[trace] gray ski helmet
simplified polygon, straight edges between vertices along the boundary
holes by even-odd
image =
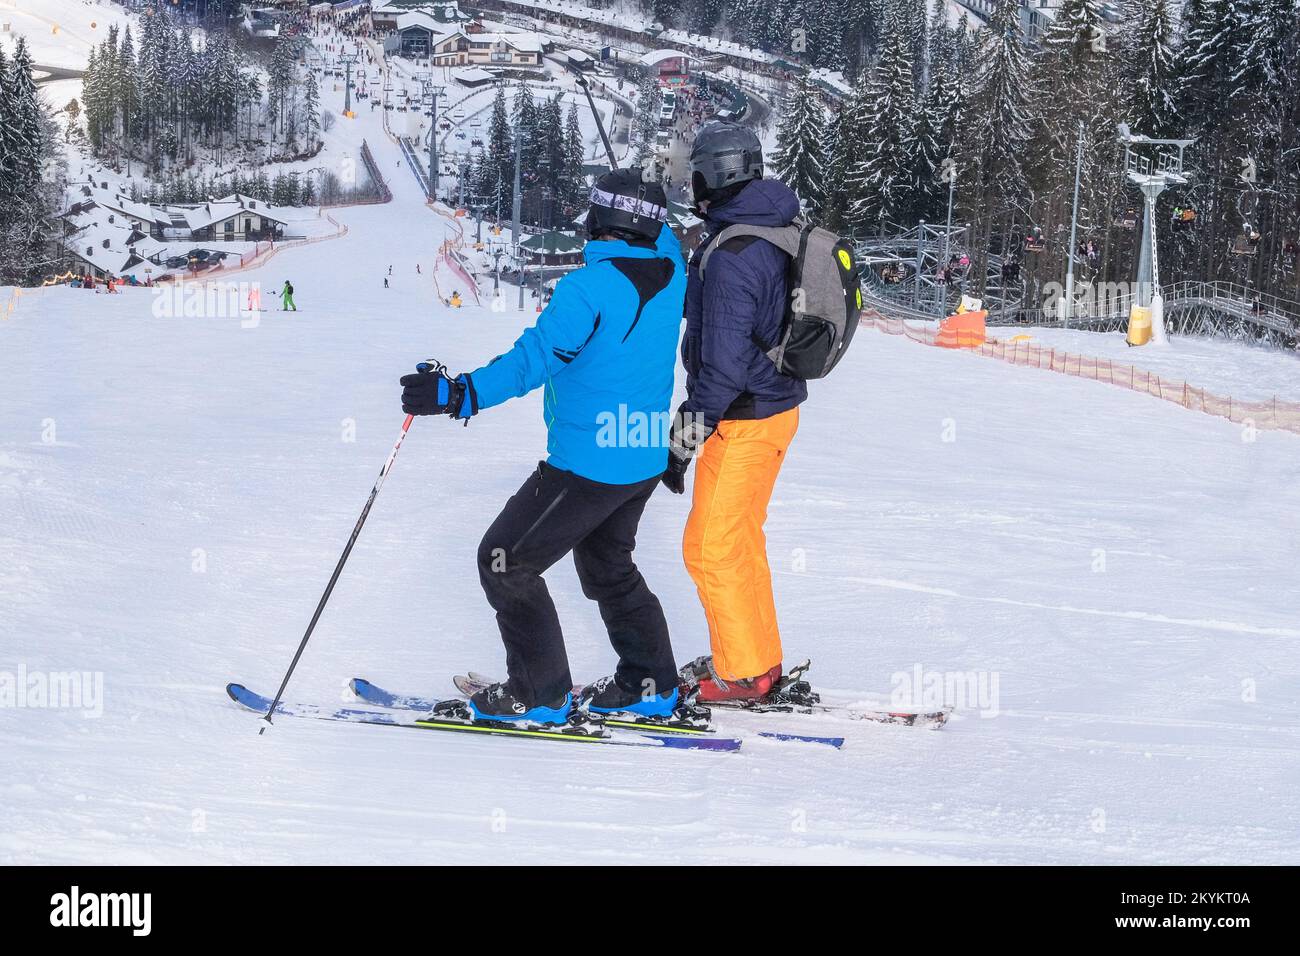
[[[667,199],[662,185],[656,181],[645,181],[639,168],[613,170],[598,178],[590,191],[590,207],[586,222],[587,231],[591,239],[605,233],[629,237],[657,240],[662,225],[667,219]]]
[[[695,137],[690,156],[690,164],[692,187],[697,198],[704,198],[714,191],[736,184],[762,178],[763,170],[762,147],[757,135],[749,128],[733,122],[713,121],[706,124]]]

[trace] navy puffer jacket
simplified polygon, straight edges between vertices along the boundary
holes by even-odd
[[[687,375],[687,410],[702,416],[711,427],[723,419],[765,419],[799,405],[808,395],[805,381],[781,374],[752,340],[753,335],[770,344],[777,340],[786,303],[789,258],[772,244],[755,237],[731,238],[710,256],[705,282],[700,279],[698,264],[704,249],[725,226],[736,223],[770,226],[786,226],[800,213],[797,196],[779,180],[753,180],[728,202],[706,210],[707,230],[690,263],[685,305],[687,324],[681,352]]]

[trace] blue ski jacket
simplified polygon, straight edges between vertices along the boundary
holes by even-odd
[[[508,352],[470,374],[479,409],[491,407],[544,386],[543,412],[548,431],[548,463],[588,479],[609,484],[632,484],[662,473],[666,467],[677,341],[681,326],[686,278],[680,243],[665,224],[654,247],[643,247],[618,240],[588,241],[584,251],[585,266],[558,281],[550,303],[532,327],[524,331]]]
[[[732,238],[713,252],[704,281],[699,278],[698,260],[716,235],[729,224],[738,223],[767,226],[786,226],[799,214],[799,202],[794,192],[778,180],[757,180],[749,183],[727,202],[706,209],[707,231],[691,260],[685,310],[687,324],[682,343],[682,358],[687,374],[687,410],[701,416],[710,427],[722,420],[767,418],[797,406],[807,398],[807,382],[780,373],[751,338],[756,335],[763,342],[776,343],[785,312],[789,258],[775,246],[754,236]]]

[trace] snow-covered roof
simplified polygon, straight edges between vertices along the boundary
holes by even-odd
[[[808,78],[811,82],[824,88],[833,93],[840,95],[848,95],[851,91],[851,85],[840,71],[832,71],[825,69],[809,70]]]
[[[449,0],[386,0],[372,5],[371,10],[372,15],[399,15],[413,11],[427,11],[432,15],[443,17],[442,23],[467,18],[459,11],[458,4]]]
[[[570,61],[578,63],[583,63],[590,62],[594,59],[591,55],[580,49],[571,49],[564,52]]]
[[[773,63],[777,57],[757,48],[674,29],[664,31],[658,21],[624,7],[600,9],[565,0],[510,0],[514,5],[552,12],[602,25],[657,36],[660,40],[692,47],[699,51],[730,55],[762,63]]]
[[[68,252],[110,275],[122,275],[141,261],[161,259],[166,247],[161,242],[127,224],[109,221],[107,211],[99,207],[64,217],[78,227],[62,240]]]
[[[465,84],[474,84],[491,81],[496,78],[494,74],[487,70],[477,67],[469,67],[467,68],[458,68],[453,73],[454,79]]]
[[[118,192],[83,183],[70,186],[67,194],[70,204],[80,202],[92,202],[99,206],[119,213],[129,218],[143,222],[156,223],[165,223],[167,219],[149,204],[135,201]]]
[[[543,48],[543,42],[540,36],[534,33],[492,32],[485,32],[466,35],[473,43],[493,43],[502,42],[522,52],[541,52]]]
[[[182,214],[188,228],[198,230],[226,220],[246,212],[283,224],[289,222],[284,212],[262,201],[238,194],[233,194],[220,199],[194,206],[179,207],[178,211]]]
[[[535,234],[527,237],[519,244],[530,251],[551,255],[571,254],[583,250],[586,241],[577,236],[569,233],[558,231],[553,231],[542,234]]]
[[[456,32],[455,30],[448,31],[446,22],[438,20],[433,14],[423,10],[411,11],[395,17],[396,29],[400,32],[415,27],[424,29],[436,34],[450,34]]]
[[[682,58],[689,60],[694,58],[691,54],[675,49],[660,49],[645,53],[641,58],[641,62],[646,65],[655,65],[669,59]]]

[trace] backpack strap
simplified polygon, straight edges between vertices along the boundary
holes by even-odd
[[[814,226],[798,216],[788,226],[776,227],[742,224],[732,224],[727,226],[712,239],[702,253],[698,267],[701,281],[705,280],[705,272],[708,261],[714,251],[730,239],[745,236],[753,236],[764,240],[775,246],[789,257],[791,264],[797,263],[804,254],[808,236]],[[780,347],[768,343],[753,331],[749,339],[762,352],[774,361],[780,357],[772,354]],[[784,336],[784,322],[780,336]]]
[[[799,229],[797,246],[797,250],[791,257],[789,280],[793,288],[798,288],[802,282],[802,274],[796,275],[794,273],[799,264],[803,262],[809,237],[816,226],[800,219],[791,224]],[[755,333],[751,333],[751,342],[779,367],[784,349],[784,342],[789,320],[789,310],[783,314],[781,326],[778,333],[778,343],[774,345],[767,342]]]
[[[701,280],[705,278],[707,264],[714,251],[730,239],[745,236],[754,236],[765,240],[778,248],[792,258],[797,257],[801,250],[801,237],[807,225],[801,217],[797,217],[787,226],[775,227],[754,225],[739,223],[728,225],[713,237],[702,253],[698,267]]]

